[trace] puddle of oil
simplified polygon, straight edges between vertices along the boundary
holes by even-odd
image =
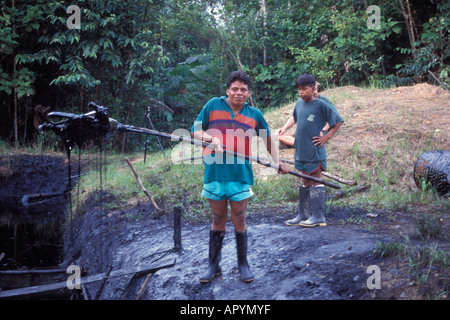
[[[61,249],[61,244],[63,225],[66,216],[67,202],[65,190],[67,189],[67,171],[63,157],[54,157],[28,154],[8,157],[7,161],[3,161],[3,169],[10,173],[2,181],[0,188],[0,253],[2,257],[0,264],[0,270],[11,270],[41,268],[58,265]]]
[[[64,199],[54,199],[44,204],[40,203],[39,205],[26,207],[13,206],[7,203],[0,203],[0,253],[3,257],[0,264],[0,269],[5,270],[42,268],[59,265],[61,254],[64,211],[66,206]]]

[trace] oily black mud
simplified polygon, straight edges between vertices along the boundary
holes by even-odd
[[[344,210],[336,210],[327,214],[328,226],[308,229],[285,226],[284,221],[292,216],[291,209],[270,208],[254,211],[250,205],[248,216],[249,251],[248,258],[255,280],[251,283],[244,283],[239,280],[234,230],[230,222],[224,241],[221,265],[223,273],[212,282],[207,284],[199,283],[199,277],[206,271],[208,260],[209,223],[182,222],[182,251],[174,251],[174,229],[171,214],[159,218],[154,214],[150,205],[142,204],[129,209],[106,212],[96,209],[89,211],[73,225],[73,231],[65,240],[66,258],[65,263],[79,265],[93,274],[145,265],[163,265],[171,261],[176,261],[173,267],[161,269],[147,278],[147,274],[136,277],[132,275],[107,280],[102,288],[100,283],[87,285],[86,289],[92,297],[99,295],[100,299],[126,299],[175,300],[242,300],[338,299],[362,299],[369,293],[366,283],[370,275],[366,273],[368,266],[375,264],[380,260],[373,253],[375,242],[384,236],[362,228],[342,225],[339,221],[351,212]]]

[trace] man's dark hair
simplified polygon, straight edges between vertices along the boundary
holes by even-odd
[[[303,74],[297,79],[296,83],[297,87],[303,86],[307,86],[314,87],[316,83],[315,77],[313,75],[309,74]]]
[[[248,87],[250,90],[251,86],[251,80],[244,71],[235,71],[230,74],[230,75],[227,82],[227,89],[229,89],[230,88],[232,83],[236,81],[239,81],[245,83]]]

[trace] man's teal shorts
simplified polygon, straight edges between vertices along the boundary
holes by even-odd
[[[253,194],[253,192],[250,185],[239,182],[222,182],[214,181],[203,185],[202,195],[209,199],[218,201],[228,199],[235,202],[244,200],[251,197]]]

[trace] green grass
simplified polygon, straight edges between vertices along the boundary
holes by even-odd
[[[410,234],[405,234],[397,238],[397,240],[381,241],[377,241],[375,245],[375,253],[381,257],[385,257],[400,256],[403,260],[407,262],[409,269],[419,284],[425,284],[433,271],[435,274],[437,269],[440,272],[446,273],[450,272],[450,254],[448,250],[442,247],[442,244],[448,243],[449,235],[443,232],[444,221],[441,214],[432,214],[423,213],[415,215],[414,231]]]

